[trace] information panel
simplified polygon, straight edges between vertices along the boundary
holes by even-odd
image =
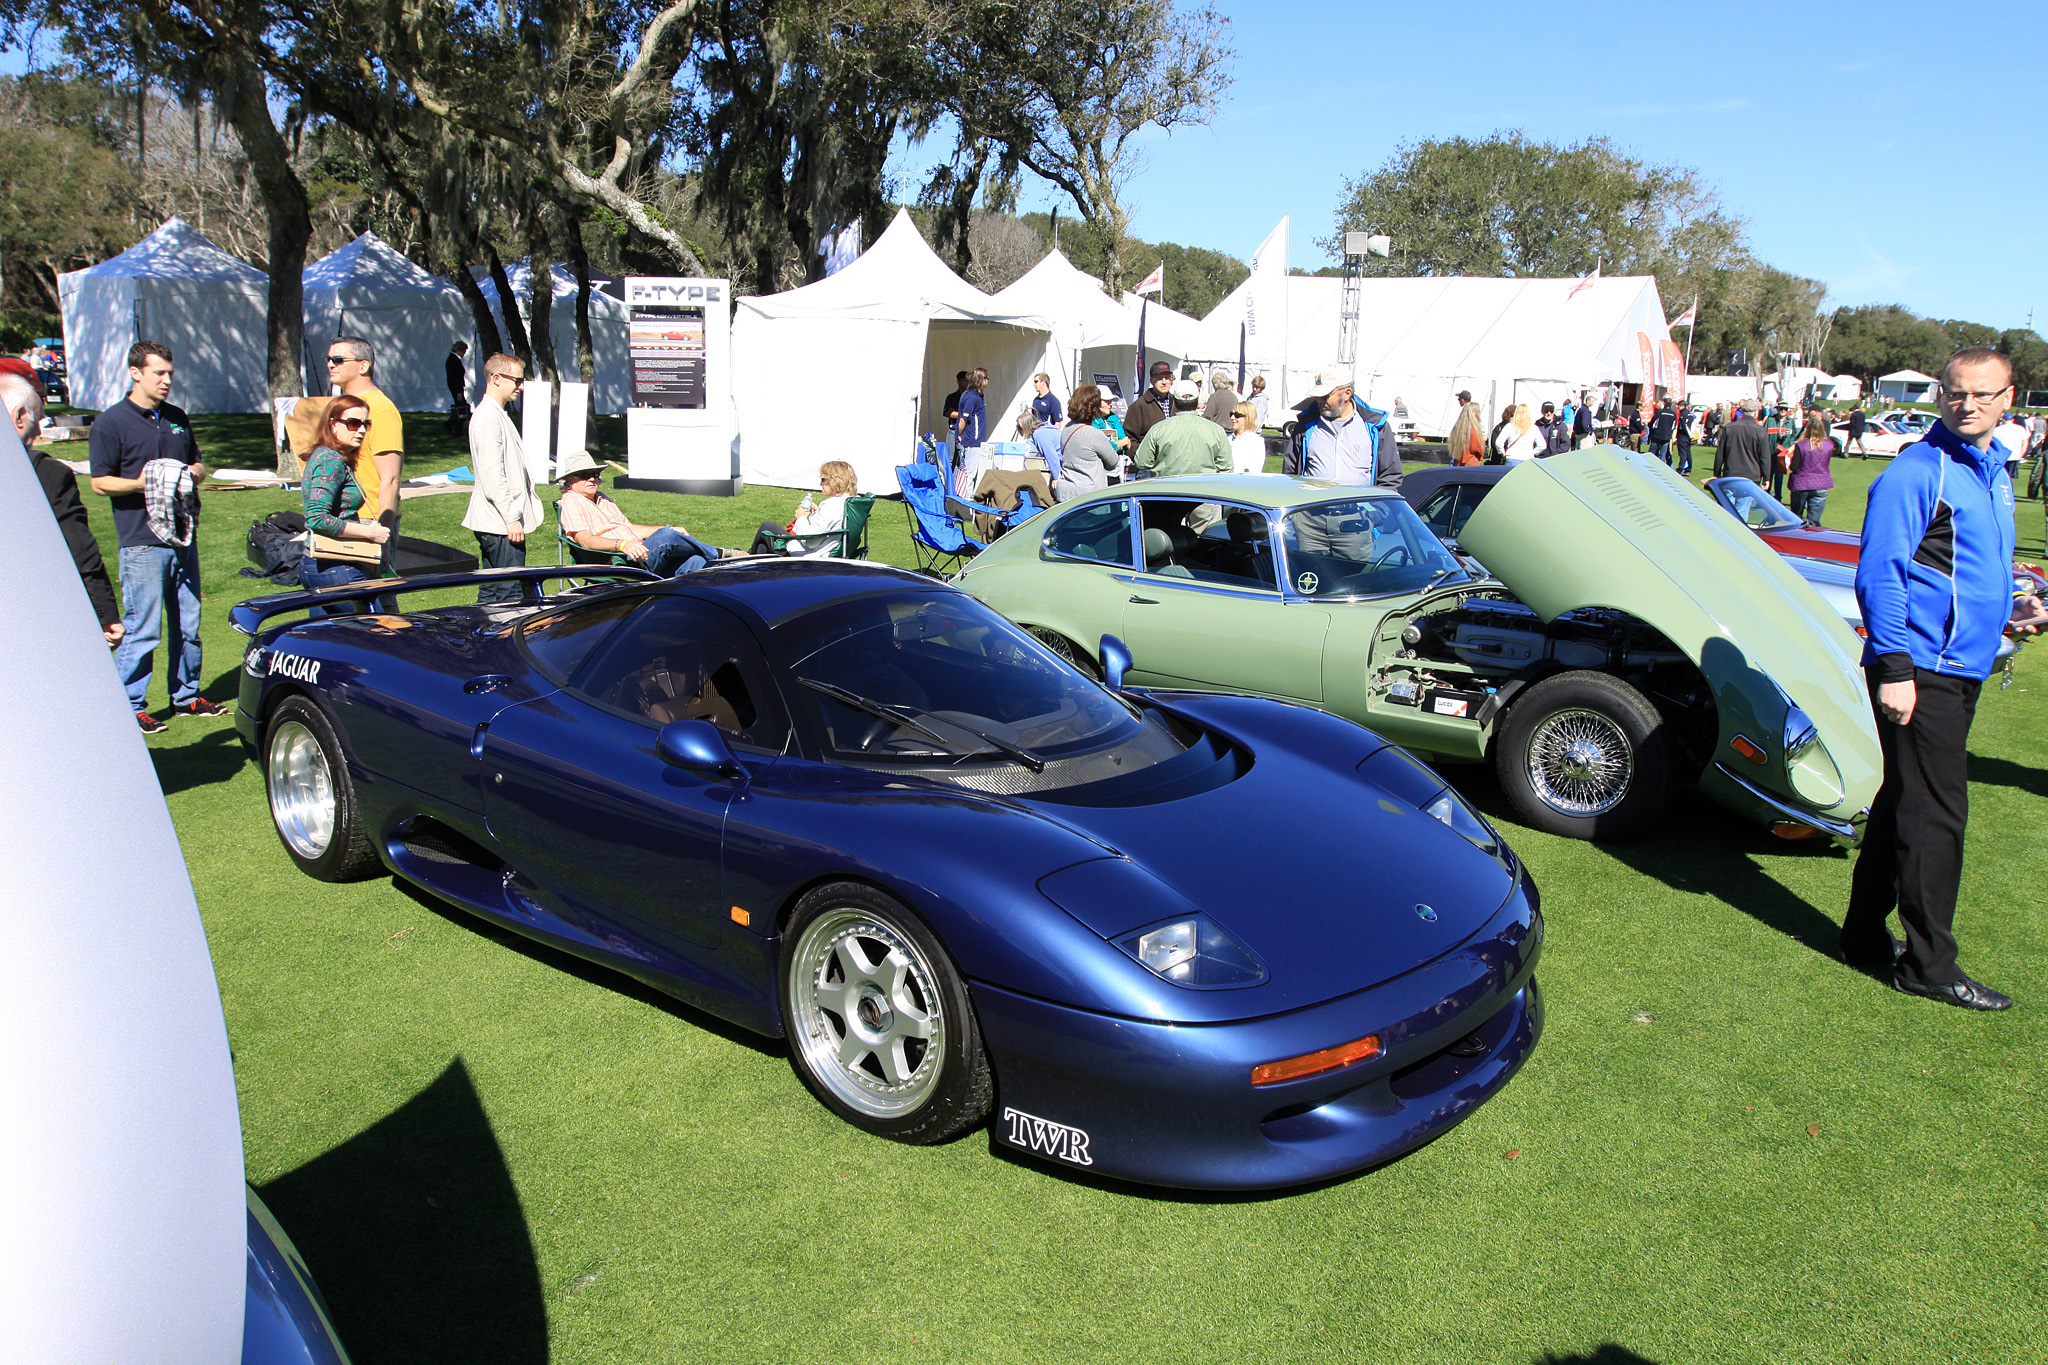
[[[701,409],[706,406],[705,367],[706,362],[705,309],[700,307],[637,306],[630,313],[631,402],[634,406]]]
[[[730,391],[731,292],[729,281],[694,278],[628,277],[623,283],[629,321],[630,403],[627,414],[629,474],[618,481],[618,486],[700,494],[735,494],[741,491]]]

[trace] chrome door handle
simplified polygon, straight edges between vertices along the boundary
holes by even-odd
[[[1128,599],[1131,604],[1158,604],[1158,600],[1134,595]]]

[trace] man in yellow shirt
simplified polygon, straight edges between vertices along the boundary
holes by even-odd
[[[387,570],[398,535],[404,446],[402,421],[395,406],[374,383],[374,353],[369,341],[359,337],[338,337],[327,343],[326,360],[330,381],[339,388],[340,393],[362,399],[368,407],[370,422],[363,448],[364,457],[355,466],[356,478],[364,493],[364,503],[358,515],[362,520],[379,522],[392,532],[385,551]]]

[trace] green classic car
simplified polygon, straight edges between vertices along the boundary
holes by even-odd
[[[955,581],[1068,658],[1093,667],[1106,635],[1128,645],[1133,683],[1257,694],[1308,703],[1350,718],[1435,761],[1493,761],[1508,800],[1529,825],[1576,838],[1624,837],[1655,819],[1681,780],[1792,838],[1823,834],[1854,843],[1881,779],[1881,760],[1853,632],[1780,557],[1659,460],[1610,445],[1528,462],[1505,476],[1513,495],[1488,497],[1462,529],[1460,543],[1493,577],[1454,556],[1395,493],[1274,474],[1163,479],[1118,486],[1058,505],[986,549]]]

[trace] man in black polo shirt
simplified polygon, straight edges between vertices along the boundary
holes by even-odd
[[[152,520],[144,498],[147,465],[160,459],[188,466],[195,487],[207,475],[185,411],[167,403],[173,376],[172,351],[161,343],[142,341],[129,352],[130,394],[92,422],[89,451],[92,490],[111,499],[119,543],[124,635],[115,653],[116,668],[144,733],[161,733],[166,724],[149,713],[146,705],[155,647],[169,637],[168,670],[172,712],[208,718],[227,715],[225,709],[201,697],[200,577],[196,546],[196,517],[184,525],[185,543],[176,544],[177,518]]]

